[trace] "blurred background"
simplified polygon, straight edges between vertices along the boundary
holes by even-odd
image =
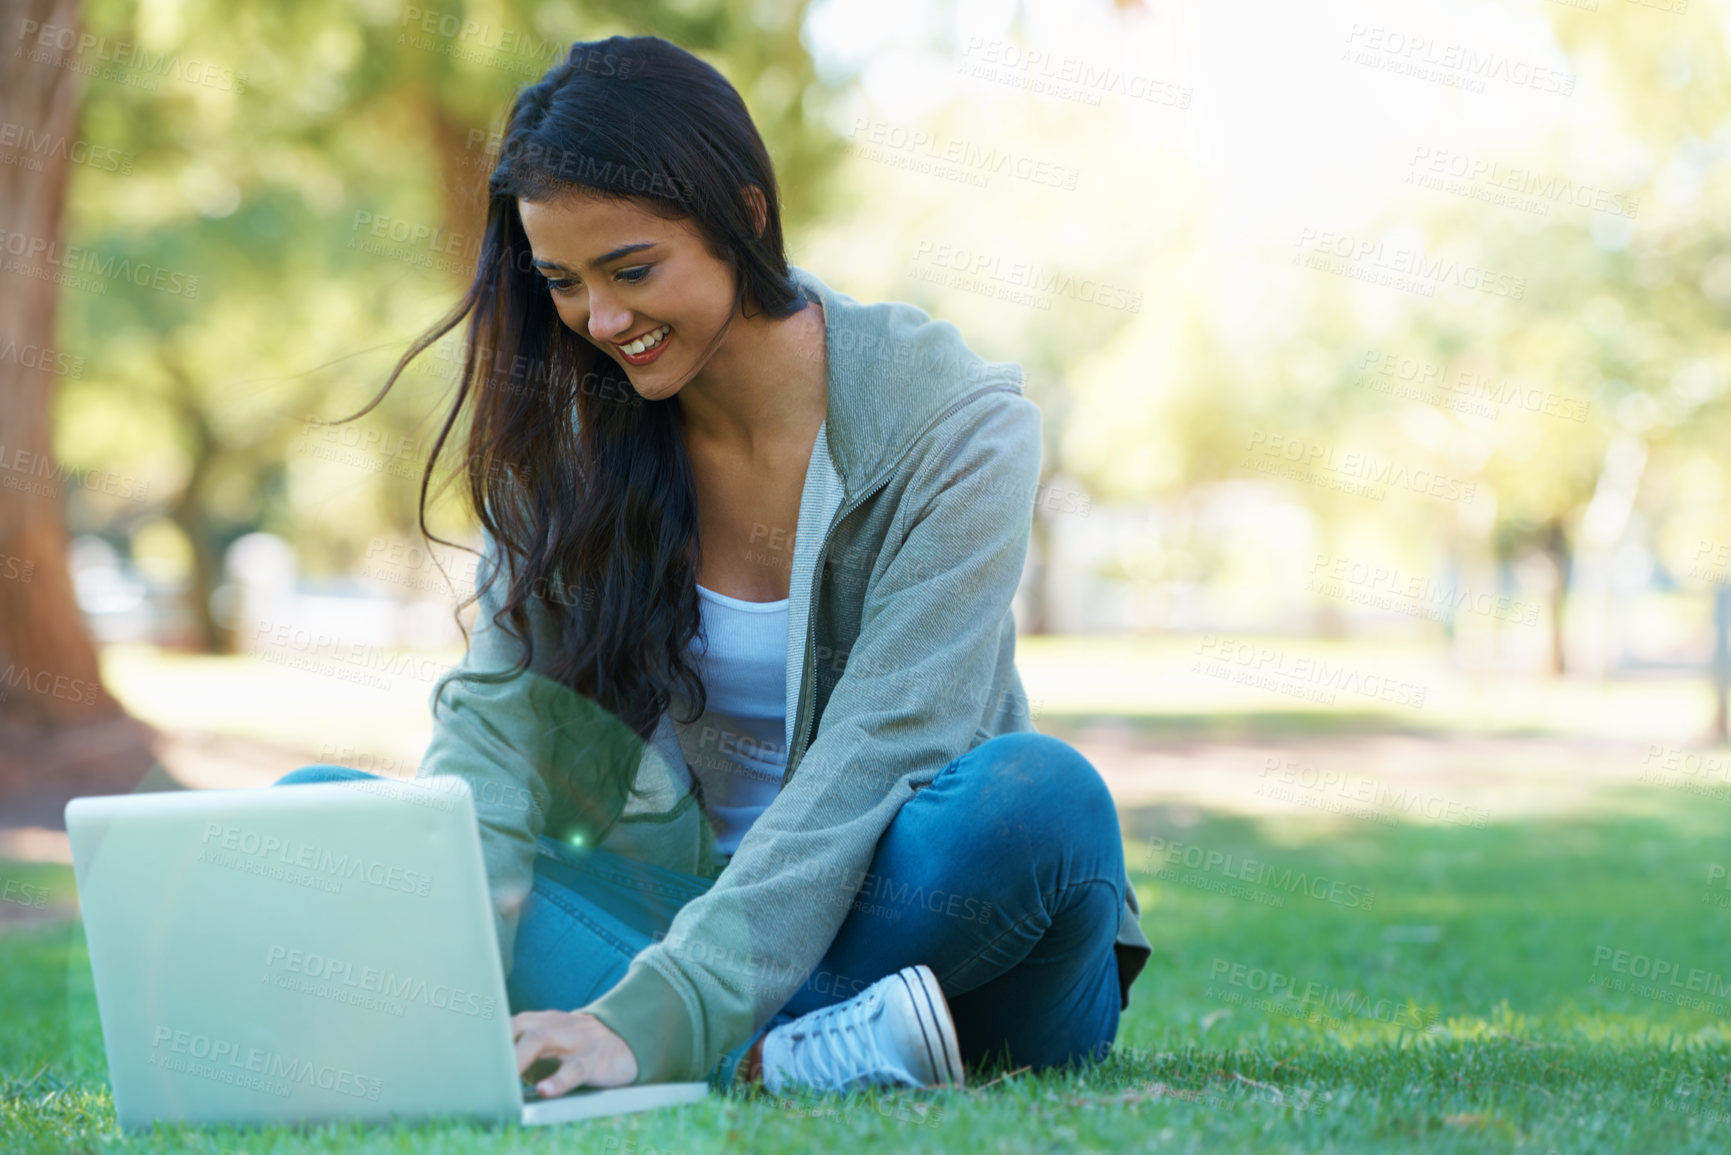
[[[1605,785],[1731,790],[1725,767],[1731,553],[1731,92],[1728,0],[1464,0],[1455,3],[1108,0],[745,0],[739,2],[12,0],[0,103],[0,856],[58,855],[61,804],[72,794],[143,789],[162,773],[188,786],[258,785],[309,761],[412,776],[429,735],[428,692],[462,650],[457,604],[473,580],[473,555],[429,549],[413,523],[420,476],[461,352],[451,337],[421,357],[379,411],[346,426],[413,339],[452,306],[473,270],[490,152],[512,97],[580,39],[656,33],[710,60],[742,92],[779,168],[792,260],[860,301],[907,300],[954,324],[987,358],[1021,362],[1047,432],[1031,553],[1017,601],[1019,656],[1039,727],[1077,742],[1130,803],[1247,811],[1339,809],[1338,799],[1265,790],[1271,765],[1362,776],[1498,819],[1609,803]],[[476,541],[464,502],[440,489],[431,520],[452,541]]]

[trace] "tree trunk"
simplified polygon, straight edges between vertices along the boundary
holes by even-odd
[[[1731,585],[1720,584],[1713,589],[1714,644],[1712,666],[1712,682],[1714,698],[1714,713],[1709,741],[1715,745],[1722,745],[1731,740],[1731,723],[1728,719],[1728,693],[1731,689]]]
[[[1030,553],[1033,561],[1024,587],[1025,593],[1026,629],[1021,631],[1031,636],[1050,633],[1050,614],[1048,584],[1050,575],[1052,534],[1050,528],[1037,512],[1030,525]]]
[[[78,130],[79,74],[69,53],[24,31],[52,27],[76,28],[80,18],[77,0],[0,0],[0,23],[15,40],[0,71],[0,115],[20,133],[11,163],[0,165],[0,231],[28,242],[24,254],[7,253],[8,267],[0,273],[0,797],[11,811],[21,791],[63,795],[117,770],[134,781],[148,762],[140,728],[102,686],[95,647],[85,627],[72,585],[63,495],[71,481],[53,461],[50,423],[58,358],[53,350],[58,292],[51,255],[59,250],[71,144]],[[58,823],[58,810],[51,804],[28,808],[32,819]]]
[[[42,732],[112,715],[119,707],[101,686],[94,646],[86,633],[71,584],[61,490],[65,483],[53,461],[50,428],[56,358],[35,351],[52,349],[58,290],[50,276],[54,266],[39,253],[18,258],[20,269],[0,274],[0,483],[0,554],[29,567],[30,581],[0,581],[0,723],[8,729]],[[25,140],[70,141],[77,129],[77,72],[64,66],[66,54],[25,35],[0,80],[0,105]],[[68,147],[25,149],[32,163],[0,165],[0,226],[8,236],[21,234],[35,246],[58,246],[68,173]],[[76,0],[5,0],[4,27],[12,32],[33,26],[69,26],[78,19]]]
[[[463,122],[434,96],[426,101],[430,112],[429,138],[438,160],[444,193],[442,212],[452,259],[463,270],[455,279],[467,282],[476,264],[488,206],[489,144],[485,129]]]
[[[208,506],[207,491],[211,472],[223,447],[197,397],[196,385],[178,350],[166,341],[159,342],[159,362],[170,381],[173,404],[190,441],[191,468],[181,494],[168,508],[168,518],[181,530],[193,554],[187,597],[200,647],[206,653],[221,654],[234,652],[233,632],[218,621],[211,604],[220,579],[221,562]]]
[[[1545,555],[1551,562],[1556,576],[1549,594],[1550,648],[1550,674],[1560,678],[1565,672],[1565,615],[1570,572],[1570,553],[1568,541],[1560,519],[1553,519],[1546,523],[1542,547]]]

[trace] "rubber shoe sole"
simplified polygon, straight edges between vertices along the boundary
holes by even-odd
[[[960,1057],[953,1019],[934,973],[923,963],[901,969],[897,974],[907,991],[918,1022],[930,1070],[934,1073],[934,1081],[927,1086],[965,1086],[965,1074]]]

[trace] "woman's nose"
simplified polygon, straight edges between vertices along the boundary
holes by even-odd
[[[589,320],[589,330],[595,341],[611,343],[629,335],[631,319],[629,311],[604,308],[597,308],[592,304]]]

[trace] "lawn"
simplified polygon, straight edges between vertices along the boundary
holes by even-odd
[[[1725,884],[1731,804],[1648,790],[1626,808],[1479,825],[1472,819],[1420,826],[1319,814],[1259,819],[1164,806],[1121,810],[1154,957],[1136,984],[1113,1059],[1081,1076],[973,1078],[966,1092],[727,1100],[567,1128],[326,1127],[303,1133],[203,1130],[124,1140],[115,1129],[81,935],[74,923],[15,928],[1,935],[0,1122],[6,1152],[419,1152],[542,1151],[682,1155],[721,1151],[1337,1151],[1722,1152],[1731,1111],[1731,1052],[1724,1033],[1731,1006],[1731,891]],[[52,904],[70,896],[69,867],[0,865],[0,874],[46,890]]]

